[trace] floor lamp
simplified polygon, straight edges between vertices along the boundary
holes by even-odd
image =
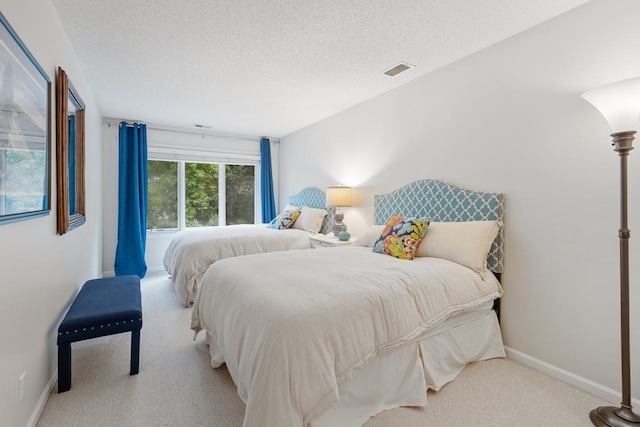
[[[640,77],[614,83],[585,92],[582,97],[596,107],[607,120],[612,130],[613,145],[620,158],[621,184],[621,226],[619,230],[620,250],[620,288],[621,322],[622,399],[621,407],[607,406],[598,407],[590,412],[590,418],[593,424],[598,427],[611,427],[640,426],[640,416],[634,412],[631,403],[629,316],[629,268],[628,241],[631,233],[627,227],[627,157],[633,148],[632,144],[638,127],[638,119],[640,115]]]

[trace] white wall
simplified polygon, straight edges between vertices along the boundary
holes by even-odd
[[[361,234],[372,221],[372,194],[387,192],[412,181],[427,178],[438,179],[475,190],[504,192],[506,196],[506,265],[503,277],[502,328],[506,346],[614,390],[620,390],[619,297],[618,293],[619,159],[611,149],[608,125],[596,110],[579,97],[582,92],[607,83],[640,75],[640,3],[636,0],[594,0],[586,5],[442,69],[281,139],[280,152],[280,194],[290,194],[309,184],[322,188],[337,184],[358,186],[364,193],[365,206],[346,209],[345,221],[354,235]],[[632,361],[632,389],[635,399],[640,395],[640,262],[640,240],[634,240],[633,230],[640,230],[640,153],[632,152],[629,159],[631,252]]]
[[[0,10],[52,81],[51,163],[52,167],[51,215],[39,218],[0,226],[0,426],[24,426],[33,421],[40,404],[44,401],[57,371],[57,355],[56,336],[58,324],[83,281],[100,276],[101,268],[101,189],[100,184],[101,116],[77,59],[71,48],[54,8],[49,0],[0,0]],[[57,66],[63,67],[86,104],[86,224],[62,236],[56,235],[55,103],[55,79]],[[25,394],[22,404],[18,404],[18,377],[26,371]]]

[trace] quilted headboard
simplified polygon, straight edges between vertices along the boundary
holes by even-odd
[[[313,187],[308,187],[301,190],[300,192],[289,197],[289,204],[296,206],[307,206],[319,209],[325,209],[329,212],[323,222],[320,233],[326,234],[331,231],[331,225],[333,224],[334,214],[334,209],[326,206],[326,198],[325,193],[318,189]]]
[[[390,216],[397,214],[410,217],[427,217],[434,221],[458,221],[499,220],[504,223],[504,195],[500,193],[490,193],[470,191],[460,187],[449,185],[441,181],[433,180],[423,180],[414,182],[385,195],[375,195],[374,200],[374,224],[386,224]],[[492,246],[487,260],[489,269],[495,273],[502,273],[504,269],[504,236],[502,227]]]

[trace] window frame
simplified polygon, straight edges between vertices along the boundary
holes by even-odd
[[[204,159],[173,159],[161,155],[159,156],[149,154],[147,161],[164,161],[177,163],[177,204],[178,228],[160,228],[146,229],[147,234],[169,233],[173,233],[187,229],[193,229],[201,227],[187,227],[185,213],[186,192],[185,185],[185,163],[197,163],[218,164],[218,227],[226,226],[226,165],[245,165],[254,166],[254,220],[253,224],[259,224],[259,214],[261,211],[260,184],[260,162],[250,161],[243,161],[240,159],[226,159],[230,161],[220,161]]]

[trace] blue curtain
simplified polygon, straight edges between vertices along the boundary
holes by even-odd
[[[145,259],[147,208],[147,186],[148,182],[147,157],[147,134],[146,125],[134,123],[132,127],[125,122],[121,122],[119,128],[119,170],[118,193],[118,239],[114,266],[116,276],[127,275],[138,275],[141,279],[145,276],[147,269]]]
[[[75,115],[68,115],[68,177],[69,212],[70,215],[76,213],[76,159],[75,136],[76,131],[75,126]]]
[[[276,210],[273,184],[270,142],[268,138],[262,138],[260,142],[261,162],[261,195],[262,217],[262,223],[269,223],[276,215]]]

